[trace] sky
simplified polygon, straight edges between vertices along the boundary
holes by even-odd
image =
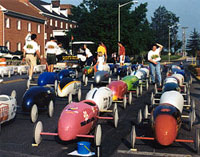
[[[186,39],[188,38],[192,31],[193,31],[195,27],[196,29],[200,34],[200,10],[199,8],[200,4],[200,0],[138,0],[139,4],[135,4],[136,6],[140,4],[140,3],[144,3],[146,2],[148,3],[147,10],[148,8],[147,17],[150,22],[152,17],[155,10],[160,6],[165,6],[165,8],[169,11],[173,12],[178,18],[179,16],[179,24],[180,24],[178,32],[178,38],[181,39],[182,39],[182,28],[180,27],[188,27],[188,29],[186,29]],[[64,4],[72,4],[76,6],[78,5],[83,1],[81,0],[61,0],[61,3]],[[42,1],[51,2],[51,0],[50,0],[44,0]]]

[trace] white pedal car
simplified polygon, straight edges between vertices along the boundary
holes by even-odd
[[[86,100],[93,100],[98,106],[100,111],[104,110],[108,110],[111,107],[112,103],[112,99],[113,95],[112,90],[106,87],[102,87],[98,88],[94,88],[89,91],[86,96]]]
[[[1,124],[10,120],[14,118],[16,114],[17,108],[16,93],[16,92],[14,89],[11,94],[11,96],[5,95],[0,95],[0,126],[1,128]]]

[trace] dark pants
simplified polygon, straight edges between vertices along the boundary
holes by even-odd
[[[87,58],[86,62],[87,66],[91,66],[93,60],[93,56],[92,56],[88,58]]]

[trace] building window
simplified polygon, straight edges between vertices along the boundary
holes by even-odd
[[[17,30],[21,30],[21,21],[19,19],[17,22]]]
[[[31,23],[28,23],[28,32],[31,32]]]
[[[63,28],[63,22],[60,23],[60,28]]]
[[[44,39],[47,40],[47,33],[44,34]]]
[[[53,24],[53,22],[51,18],[50,20],[50,26],[54,25]]]
[[[55,23],[55,27],[57,27],[58,23],[56,19]]]
[[[68,29],[68,23],[66,23],[66,29]]]
[[[17,50],[20,51],[21,51],[21,43],[19,43],[21,42],[17,43]]]
[[[10,19],[8,18],[6,18],[6,28],[10,28]]]
[[[8,41],[7,40],[5,44],[8,49],[9,51],[10,49],[10,42]]]
[[[41,31],[41,26],[39,24],[37,27],[37,32],[40,33]]]

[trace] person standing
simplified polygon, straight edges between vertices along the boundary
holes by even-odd
[[[120,66],[123,66],[125,61],[125,47],[119,42],[118,41],[119,50],[120,62]]]
[[[37,36],[36,34],[32,34],[31,36],[31,40],[26,42],[25,46],[23,48],[23,56],[25,59],[26,63],[30,66],[29,71],[29,80],[33,80],[32,75],[33,77],[33,73],[34,67],[37,63],[37,59],[36,55],[38,56],[41,61],[41,59],[39,49],[39,47],[36,41]]]
[[[161,58],[160,55],[161,50],[162,52],[163,46],[160,44],[157,43],[152,46],[152,51],[151,49],[148,53],[148,58],[150,70],[152,83],[155,84],[155,71],[158,79],[159,85],[160,87],[162,84],[161,72],[160,65]],[[158,49],[157,47],[158,45]]]
[[[107,59],[107,49],[105,45],[104,46],[103,42],[100,42],[98,47],[97,50],[98,55],[96,56],[102,56],[103,54],[104,59],[104,63],[106,63]]]
[[[84,44],[84,48],[86,56],[86,62],[87,66],[91,66],[93,60],[93,56],[90,50],[88,49],[86,44]]]
[[[48,72],[53,72],[54,66],[55,63],[56,65],[56,55],[58,46],[54,37],[52,37],[51,36],[50,41],[47,42],[45,46],[46,52],[46,56],[48,67]]]

